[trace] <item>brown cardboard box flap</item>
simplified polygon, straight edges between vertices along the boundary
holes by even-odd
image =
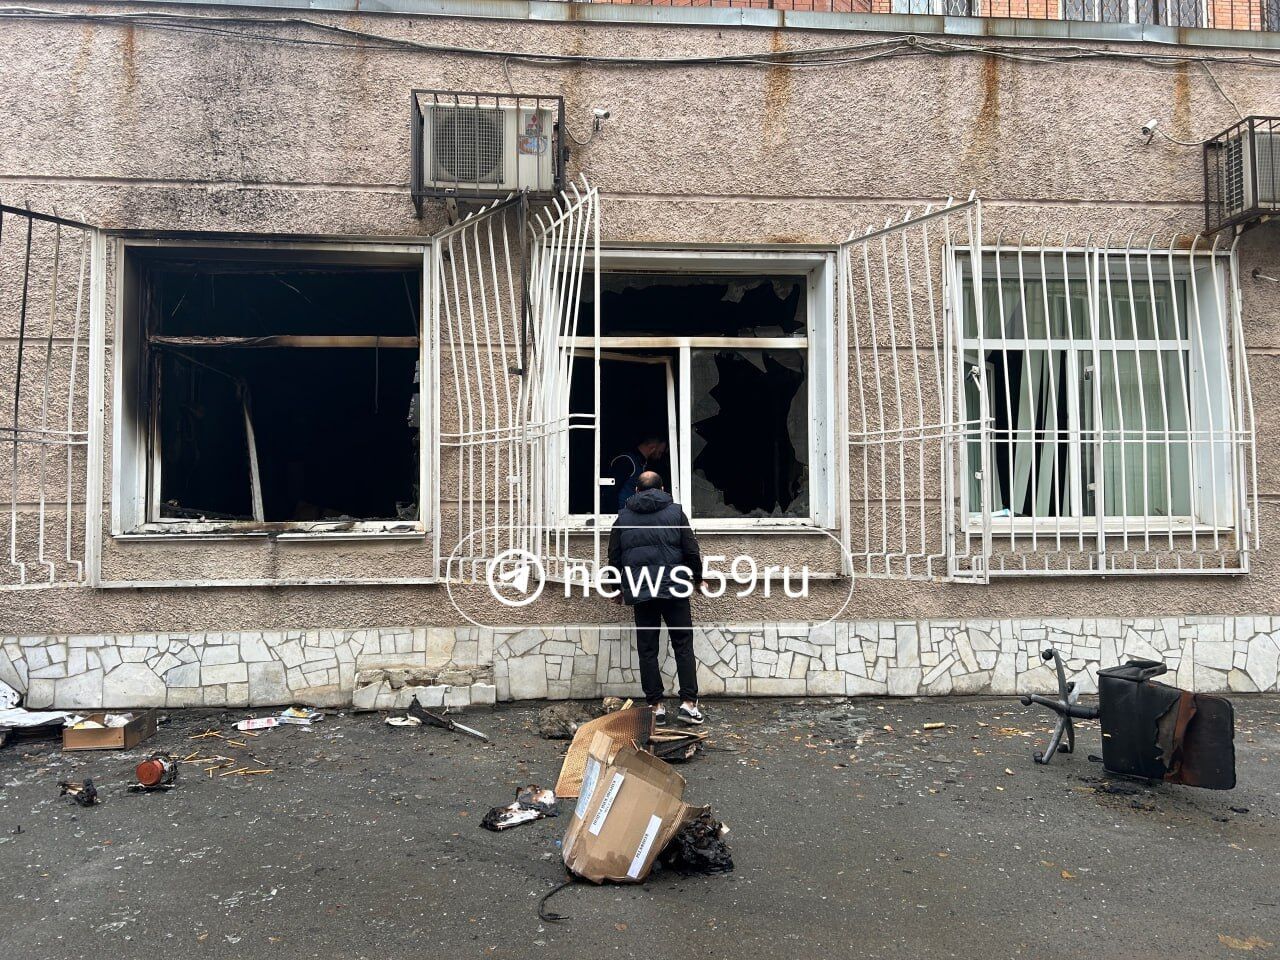
[[[655,858],[688,819],[690,809],[682,800],[686,781],[668,764],[631,746],[618,744],[601,732],[592,740],[580,795],[562,845],[565,865],[574,873],[592,881],[641,882],[646,878]]]

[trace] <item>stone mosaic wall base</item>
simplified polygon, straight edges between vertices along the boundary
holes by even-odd
[[[430,703],[459,707],[495,701],[490,669],[477,667],[492,661],[492,637],[476,629],[448,627],[217,633],[179,633],[90,636],[0,637],[0,679],[24,693],[28,708],[163,707],[225,706],[238,707],[302,704],[321,706],[351,706],[358,674],[371,671],[418,670],[418,682],[431,686]],[[399,705],[394,697],[378,701],[381,709]],[[383,692],[374,684],[375,699]]]
[[[822,624],[762,623],[694,631],[700,692],[705,695],[751,695],[772,696],[1005,694],[1056,691],[1054,672],[1038,656],[1047,645],[1057,648],[1082,692],[1096,692],[1096,670],[1135,656],[1166,661],[1171,683],[1199,692],[1251,692],[1280,690],[1280,617],[1188,617],[1132,620],[1106,619],[1039,619],[984,621],[860,621]],[[494,638],[494,681],[499,699],[575,698],[639,694],[639,674],[633,630],[622,627],[600,628],[531,628]],[[662,666],[667,692],[675,690],[674,662],[665,643]]]
[[[633,629],[616,625],[598,629],[559,626],[495,630],[461,627],[89,636],[0,637],[0,679],[22,692],[29,708],[267,706],[293,703],[378,710],[404,709],[416,694],[427,705],[459,708],[502,700],[585,698],[640,695]],[[942,621],[859,621],[828,624],[762,623],[696,630],[694,641],[702,694],[774,696],[1008,694],[1054,689],[1053,672],[1037,656],[1048,644],[1058,648],[1083,692],[1096,691],[1096,671],[1131,657],[1162,659],[1169,665],[1169,681],[1198,692],[1280,692],[1280,616],[1138,619],[1045,619]],[[674,663],[664,642],[663,670],[669,690],[674,690]]]

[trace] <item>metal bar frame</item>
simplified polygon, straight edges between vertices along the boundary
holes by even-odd
[[[103,279],[105,246],[101,232],[88,224],[57,215],[0,204],[0,288],[14,295],[17,325],[9,422],[0,424],[0,446],[9,445],[8,541],[0,581],[0,591],[84,585],[97,583],[101,513],[101,464],[93,461],[102,451],[100,414],[103,354],[98,344],[103,320]],[[81,373],[87,351],[88,384]],[[22,455],[24,449],[33,451],[31,464]],[[54,511],[61,509],[62,517],[53,521]],[[74,286],[74,298],[65,291]]]
[[[963,342],[964,285],[957,281],[959,252],[967,241],[976,259],[981,257],[979,200],[973,196],[957,204],[953,199],[851,236],[840,246],[838,283],[837,400],[840,421],[848,431],[839,453],[839,523],[847,574],[877,578],[984,580],[986,549],[975,547],[969,529],[960,523],[956,506],[957,448],[973,442],[977,424],[964,421],[963,410],[967,379],[972,375],[955,345]]]
[[[1017,500],[1008,504],[1008,516],[993,519],[970,506],[967,488],[959,490],[966,530],[998,533],[1001,548],[991,559],[990,576],[1247,573],[1258,533],[1255,428],[1241,321],[1235,244],[1223,251],[1220,243],[1158,246],[1155,238],[1055,247],[1042,235],[1038,244],[993,245],[981,251],[994,259],[981,276],[996,279],[1001,337],[989,338],[982,323],[959,342],[958,351],[989,359],[994,351],[1008,370],[1013,356],[1027,372],[1038,354],[1048,371],[1056,369],[1060,352],[1087,398],[1092,420],[1087,425],[1073,391],[1048,386],[1055,409],[1053,427],[1040,428],[1039,407],[1029,376],[1025,391],[994,398],[985,387],[979,416],[983,435],[982,491],[985,502],[997,491],[986,453],[994,439],[1004,444],[1010,495],[1015,495],[1015,447],[1031,473],[1030,512]],[[1035,460],[1037,448],[1052,449],[1057,508],[1052,516],[1038,515],[1035,488],[1049,479]],[[1071,283],[1084,280],[1089,308],[1088,336],[1082,337],[1071,314]],[[1063,341],[1058,340],[1049,302],[1049,280],[1061,280],[1067,316]],[[1027,286],[1040,282],[1045,334],[1031,334]],[[1069,514],[1056,470],[1067,446]],[[1064,391],[1069,421],[1064,441],[1056,404]],[[999,404],[1005,426],[998,435],[987,404]],[[983,285],[957,272],[956,283],[977,290]],[[1091,463],[1092,491],[1084,491],[1084,463]],[[1133,373],[1129,398],[1120,391],[1123,376]],[[1093,494],[1093,511],[1082,510],[1085,492]],[[1047,258],[1061,259],[1062,268],[1049,272]],[[1165,370],[1171,354],[1178,374]],[[965,475],[974,468],[964,450]],[[1176,503],[1185,503],[1190,512],[1175,512]],[[1022,427],[1028,407],[1031,427]]]

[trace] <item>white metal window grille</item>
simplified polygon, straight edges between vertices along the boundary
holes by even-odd
[[[530,315],[535,345],[530,371],[531,401],[529,425],[530,443],[531,530],[535,553],[542,559],[548,579],[559,580],[578,570],[597,571],[603,559],[600,524],[593,525],[590,538],[571,537],[564,485],[568,478],[569,430],[590,430],[593,436],[595,463],[600,459],[600,439],[594,412],[571,414],[569,400],[575,357],[573,338],[578,327],[584,279],[597,285],[592,301],[594,411],[599,409],[600,391],[599,200],[594,187],[580,191],[571,184],[567,195],[535,218],[530,265]],[[594,514],[600,514],[598,486],[594,494]]]
[[[977,421],[964,419],[960,368],[953,360],[950,315],[961,296],[943,267],[942,252],[960,244],[980,256],[981,208],[977,198],[926,210],[852,238],[840,248],[838,386],[842,421],[850,426],[847,447],[843,454],[840,530],[855,576],[912,579],[953,578],[982,580],[986,575],[983,541],[960,535],[963,527],[952,480],[963,437],[977,430]]]
[[[0,590],[96,582],[101,516],[101,409],[103,358],[100,337],[91,337],[103,319],[105,240],[98,229],[72,220],[0,205],[0,383],[6,383],[7,416],[0,414],[0,449],[8,447],[7,543],[0,576]]]
[[[967,431],[959,496],[964,522],[959,554],[981,548],[991,575],[1074,573],[1243,573],[1258,539],[1252,401],[1241,327],[1234,251],[1170,245],[1049,244],[1044,237],[1038,246],[996,244],[981,251],[951,251],[959,294],[953,320]]]
[[[461,581],[483,581],[490,561],[510,550],[525,550],[539,559],[548,578],[564,577],[566,565],[587,559],[573,556],[568,531],[557,515],[560,470],[567,457],[570,419],[565,413],[574,351],[564,345],[577,322],[584,271],[597,271],[599,218],[597,191],[585,184],[572,187],[531,218],[524,193],[491,205],[434,236],[429,283],[434,338],[433,363],[438,444],[435,549],[438,576]]]

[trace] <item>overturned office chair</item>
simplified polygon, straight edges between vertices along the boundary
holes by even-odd
[[[1103,738],[1103,766],[1108,772],[1211,789],[1230,790],[1236,785],[1234,743],[1234,714],[1231,702],[1221,697],[1187,692],[1152,680],[1168,670],[1163,662],[1136,659],[1098,672],[1098,706],[1081,706],[1075,682],[1068,682],[1060,655],[1051,647],[1042,653],[1042,659],[1055,663],[1058,685],[1058,699],[1032,694],[1020,697],[1024,705],[1041,704],[1058,714],[1059,719],[1044,751],[1035,751],[1035,763],[1048,764],[1057,752],[1072,753],[1075,745],[1074,719],[1099,719]]]

